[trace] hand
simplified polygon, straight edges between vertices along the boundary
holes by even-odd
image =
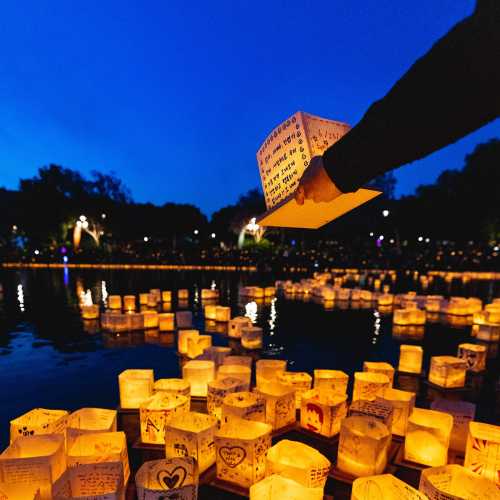
[[[295,200],[299,205],[303,205],[306,200],[312,199],[314,203],[324,202],[328,202],[333,200],[342,194],[332,181],[326,171],[323,165],[323,160],[321,156],[314,156],[309,165],[304,172],[300,180],[299,185],[295,193]]]

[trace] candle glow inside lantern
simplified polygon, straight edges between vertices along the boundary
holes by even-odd
[[[154,382],[153,390],[155,394],[159,392],[163,392],[168,393],[174,395],[181,395],[186,397],[190,399],[191,390],[189,381],[179,378],[168,378],[166,379],[159,379]]]
[[[148,303],[148,299],[149,295],[148,293],[140,293],[139,296],[139,301],[140,305],[144,305],[145,307]]]
[[[384,307],[388,306],[392,306],[394,301],[394,294],[384,293],[378,296],[378,305]]]
[[[280,372],[277,377],[278,382],[283,385],[287,387],[292,388],[295,392],[296,409],[299,409],[301,406],[301,402],[302,394],[310,389],[312,385],[312,377],[306,372],[295,372],[288,371],[284,372]]]
[[[217,305],[213,304],[206,304],[204,307],[204,311],[205,319],[215,321],[217,317]]]
[[[407,460],[432,467],[446,465],[448,460],[448,451],[451,433],[453,425],[453,416],[442,412],[418,408],[414,409],[408,420],[407,430],[404,447],[404,458]]]
[[[35,408],[17,418],[10,421],[10,443],[20,437],[27,437],[37,435],[59,433],[64,433],[64,431],[69,413],[64,410],[55,410],[40,408]]]
[[[67,420],[66,433],[68,445],[77,437],[83,434],[89,433],[106,432],[116,432],[117,428],[117,414],[116,410],[97,408],[81,408],[70,415]]]
[[[238,379],[229,377],[224,379],[214,380],[208,383],[207,388],[207,409],[209,414],[221,421],[222,416],[222,406],[224,398],[229,394],[237,392],[241,392],[245,390],[245,385]]]
[[[473,372],[483,372],[486,368],[486,362],[487,352],[486,347],[482,345],[466,343],[461,343],[463,344],[459,344],[457,357],[465,360],[467,366],[467,370]]]
[[[347,411],[347,406],[346,402],[347,398],[347,394],[340,394],[330,390],[316,388],[303,393],[301,401],[300,426],[310,431],[327,437],[331,437],[339,433],[341,420],[346,417]]]
[[[277,380],[278,375],[286,370],[287,360],[264,359],[260,359],[256,361],[256,383],[257,387],[261,387],[265,383]]]
[[[266,470],[266,455],[271,445],[271,426],[261,422],[232,419],[227,423],[222,425],[215,435],[217,478],[247,488],[264,477]]]
[[[431,360],[429,375],[429,381],[438,386],[446,388],[451,388],[464,387],[465,383],[467,365],[465,360],[451,356],[433,356]]]
[[[300,442],[285,439],[280,441],[268,450],[266,461],[266,476],[276,474],[291,479],[308,488],[324,488],[331,465],[330,461],[318,451],[314,448]]]
[[[191,329],[193,325],[193,316],[191,311],[177,311],[175,314],[175,319],[177,327],[177,328],[182,329]]]
[[[195,500],[198,496],[198,469],[195,460],[191,457],[186,457],[182,458],[170,458],[143,462],[135,477],[135,481],[137,490],[137,498],[143,500],[165,500],[169,499],[188,500]]]
[[[391,474],[377,475],[359,478],[355,479],[352,486],[351,500],[428,500],[426,496]]]
[[[167,425],[165,434],[166,452],[166,458],[185,457],[193,457],[197,462],[199,469],[199,473],[202,473],[216,462],[216,453],[214,441],[214,436],[217,426],[217,419],[210,415],[194,412],[188,412],[181,415],[174,416]]]
[[[292,388],[284,386],[276,382],[270,382],[265,383],[254,390],[266,401],[266,422],[272,426],[273,430],[280,429],[289,425],[296,421],[295,392]]]
[[[229,420],[240,419],[250,420],[260,422],[266,422],[266,404],[265,399],[261,397],[258,393],[254,393],[246,391],[229,393],[224,399],[222,405],[222,422],[226,424]]]
[[[337,370],[319,369],[314,369],[314,388],[330,390],[339,394],[346,394],[348,385],[349,377],[345,372]]]
[[[187,289],[179,289],[177,293],[178,297],[178,299],[183,300],[188,300],[189,298],[189,290]]]
[[[172,292],[169,290],[163,290],[161,293],[161,298],[162,302],[167,303],[171,302],[172,300]]]
[[[352,401],[355,401],[359,399],[371,401],[375,400],[378,395],[382,394],[385,389],[389,387],[390,381],[386,374],[367,372],[355,372],[354,377],[354,384]]]
[[[247,349],[258,349],[262,348],[263,334],[262,328],[251,326],[253,327],[246,327],[242,328],[241,343],[242,346]]]
[[[122,300],[121,296],[117,295],[109,295],[108,298],[108,306],[110,309],[114,309],[119,310],[122,308]]]
[[[231,309],[230,307],[222,306],[216,306],[216,321],[221,322],[229,322],[231,318]]]
[[[153,394],[154,374],[152,369],[128,369],[119,374],[120,405],[122,409],[138,409],[143,401],[148,398]]]
[[[157,328],[159,323],[159,316],[157,311],[146,310],[141,312],[144,322],[144,328]]]
[[[323,488],[308,488],[295,481],[277,474],[273,474],[256,483],[250,487],[250,500],[312,500],[323,500],[324,495]]]
[[[421,346],[407,345],[400,345],[400,352],[398,370],[401,372],[410,373],[421,374],[422,370],[423,350]]]
[[[162,331],[171,331],[175,330],[175,315],[172,313],[167,313],[169,312],[165,313],[162,313],[158,314],[158,322],[159,330]]]
[[[26,486],[30,485],[37,486],[40,490],[40,499],[45,500],[52,500],[52,486],[64,472],[66,466],[64,436],[60,434],[49,434],[45,435],[35,435],[31,437],[21,437],[17,439],[5,450],[0,455],[0,478],[9,485],[17,485]]]
[[[205,351],[211,347],[212,343],[212,337],[209,335],[200,335],[196,336],[188,336],[187,341],[187,356],[192,359],[197,358],[203,355]]]
[[[403,309],[395,309],[393,317],[393,323],[397,325],[424,325],[426,322],[426,311],[415,308],[405,308]]]
[[[380,373],[386,375],[389,379],[390,386],[392,387],[394,378],[394,368],[389,363],[383,362],[373,362],[365,361],[363,364],[363,372]]]
[[[81,306],[82,318],[85,320],[89,320],[98,319],[100,314],[100,310],[99,305],[95,304],[87,304]]]
[[[244,385],[245,389],[243,390],[247,391],[250,389],[251,377],[251,370],[248,366],[238,365],[224,364],[219,367],[217,374],[217,378],[220,379],[231,377],[240,379]]]
[[[337,468],[345,473],[356,477],[373,475],[382,473],[386,467],[387,461],[388,450],[391,440],[391,434],[387,427],[380,421],[372,417],[358,416],[344,418],[341,423],[340,437],[337,460]]]
[[[178,352],[182,354],[187,354],[188,350],[188,339],[198,339],[199,335],[199,330],[194,330],[189,329],[185,330],[178,330]]]
[[[357,400],[352,402],[351,406],[349,407],[348,416],[365,416],[375,418],[383,423],[390,430],[391,430],[393,418],[393,408],[391,404],[384,401],[377,400],[373,401],[361,400]]]
[[[152,308],[156,308],[158,304],[159,300],[158,296],[157,295],[153,293],[149,293],[147,296],[147,307]]]
[[[136,299],[135,295],[125,295],[123,298],[123,306],[125,311],[128,312],[132,312],[136,310]]]
[[[234,318],[229,321],[228,336],[232,338],[241,338],[243,328],[252,328],[252,321],[247,317],[239,316]]]
[[[416,396],[415,393],[391,388],[386,388],[382,396],[377,396],[376,402],[383,402],[391,405],[393,409],[392,416],[392,424],[388,426],[392,433],[399,436],[404,436],[406,433],[409,417],[414,409]]]
[[[185,363],[182,369],[183,379],[189,381],[191,386],[191,396],[199,396],[203,397],[207,395],[207,384],[215,379],[215,362],[208,360],[192,360]]]
[[[3,500],[40,500],[40,494],[39,487],[35,484],[12,484],[0,482],[0,498]]]
[[[468,469],[496,483],[497,487],[500,487],[500,426],[476,422],[470,422],[466,448],[464,466]]]

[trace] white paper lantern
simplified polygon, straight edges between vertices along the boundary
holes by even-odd
[[[66,433],[68,443],[71,443],[77,437],[85,433],[108,432],[116,432],[117,428],[117,414],[116,410],[97,408],[81,408],[70,415],[67,420]]]
[[[487,352],[486,347],[482,345],[466,343],[461,343],[463,344],[459,344],[457,357],[465,360],[467,366],[467,370],[473,372],[483,372],[486,368],[486,358]]]
[[[199,330],[178,330],[178,352],[182,354],[187,354],[188,350],[188,339],[198,339],[199,335]]]
[[[222,422],[225,423],[232,419],[242,419],[262,422],[266,422],[266,404],[265,399],[261,397],[258,393],[254,393],[246,391],[236,392],[226,395],[222,404]]]
[[[354,479],[352,487],[351,500],[428,500],[426,496],[391,474],[383,474]]]
[[[398,370],[401,372],[410,373],[420,374],[422,371],[423,349],[420,346],[408,345],[400,345],[400,353]]]
[[[295,481],[277,474],[273,474],[256,483],[250,487],[250,500],[324,500],[323,488],[308,488]]]
[[[383,423],[391,431],[393,416],[393,408],[391,404],[383,401],[377,400],[372,401],[364,400],[357,400],[352,402],[351,406],[349,407],[348,416],[365,416],[375,418]]]
[[[163,392],[175,395],[181,395],[186,397],[190,399],[191,390],[189,381],[183,379],[177,378],[170,378],[166,379],[159,379],[155,381],[153,389],[154,393]]]
[[[192,328],[193,324],[193,316],[191,311],[177,311],[175,314],[175,319],[177,327],[177,328],[182,329],[188,329]]]
[[[464,387],[465,383],[467,365],[464,359],[451,356],[435,356],[431,358],[431,362],[429,374],[429,381],[438,386],[446,388],[451,388]]]
[[[256,383],[257,387],[261,387],[264,383],[268,382],[277,381],[278,375],[286,370],[287,360],[265,359],[260,359],[256,361]]]
[[[331,437],[339,433],[341,421],[347,414],[347,394],[341,394],[326,389],[316,388],[303,393],[301,401],[300,423],[302,427],[310,431],[327,437]]]
[[[240,379],[229,377],[224,379],[214,380],[208,383],[207,388],[207,409],[209,414],[221,421],[222,416],[222,406],[224,398],[229,394],[244,391],[246,386],[242,383]]]
[[[141,403],[146,399],[150,397],[153,393],[154,375],[153,370],[149,369],[129,369],[120,373],[119,377],[120,405],[122,409],[138,409]]]
[[[17,418],[10,421],[10,443],[20,437],[28,437],[36,435],[49,434],[64,434],[67,421],[68,412],[64,410],[55,410],[40,408],[35,408]]]
[[[266,401],[266,422],[272,426],[273,430],[277,430],[292,424],[296,421],[295,390],[292,388],[284,386],[276,382],[271,381],[263,384],[254,390]]]
[[[377,395],[383,394],[383,391],[390,386],[390,381],[387,375],[370,372],[355,372],[354,376],[353,401],[360,399],[372,401],[376,399]]]
[[[241,345],[246,349],[258,349],[262,348],[263,336],[263,332],[261,328],[252,326],[253,327],[248,327],[242,328]]]
[[[295,390],[295,395],[296,407],[298,410],[301,406],[301,398],[303,393],[311,388],[312,382],[312,377],[308,373],[304,372],[292,372],[288,371],[278,373],[277,380],[280,384]]]
[[[248,356],[236,355],[225,356],[223,363],[225,365],[239,365],[247,367],[251,369],[252,367],[252,357]]]
[[[348,385],[349,377],[345,372],[337,370],[315,369],[314,372],[314,388],[324,389],[331,390],[339,394],[346,394]]]
[[[228,336],[232,338],[241,338],[243,328],[252,328],[252,321],[247,317],[239,316],[230,320],[228,330]]]
[[[207,384],[215,379],[215,364],[213,361],[205,360],[192,360],[185,363],[182,370],[184,379],[190,382],[191,388],[191,396],[207,396]]]
[[[380,373],[386,375],[389,379],[389,384],[392,388],[394,377],[394,369],[389,363],[383,362],[373,362],[365,361],[363,364],[363,371],[373,373]]]
[[[246,391],[250,390],[251,376],[251,370],[248,366],[238,365],[224,364],[219,367],[217,374],[217,378],[220,379],[231,377],[240,379],[244,385]]]
[[[159,330],[162,331],[171,331],[175,330],[175,317],[173,313],[159,313],[158,316],[158,322]]]
[[[377,395],[376,402],[383,402],[391,405],[393,409],[392,416],[392,423],[389,428],[393,434],[400,436],[405,436],[408,424],[408,419],[412,412],[415,404],[416,393],[390,388],[384,390],[382,397]]]

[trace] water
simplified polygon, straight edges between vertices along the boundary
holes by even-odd
[[[4,290],[0,308],[0,442],[2,449],[8,444],[9,421],[35,407],[55,408],[73,410],[87,406],[115,408],[118,403],[117,374],[128,368],[153,368],[156,378],[179,376],[180,368],[173,335],[151,331],[120,334],[101,333],[94,323],[85,323],[81,320],[78,305],[78,293],[90,288],[95,301],[102,300],[106,294],[137,294],[153,288],[168,289],[188,288],[190,292],[189,308],[194,312],[196,325],[201,330],[205,329],[201,302],[198,298],[201,288],[217,287],[220,291],[220,303],[231,306],[233,314],[257,313],[256,322],[265,329],[265,357],[273,356],[288,359],[291,370],[312,372],[314,368],[338,368],[350,374],[361,369],[364,360],[387,361],[397,366],[400,343],[413,343],[407,340],[394,338],[392,334],[392,315],[380,313],[369,304],[355,309],[338,303],[331,311],[316,303],[279,298],[262,304],[253,304],[238,299],[238,285],[270,285],[276,276],[239,273],[77,270],[3,270],[0,275]],[[439,323],[426,325],[424,338],[416,341],[424,347],[426,366],[431,355],[455,354],[459,343],[469,340],[470,326],[451,326]],[[494,383],[498,375],[498,360],[491,358],[487,376],[476,381],[479,419],[494,421]],[[491,296],[495,291],[489,283],[469,284],[465,290],[453,282],[448,289],[436,288],[438,292]],[[397,283],[397,290],[415,289],[415,284],[404,275]],[[228,338],[221,334],[213,333],[213,345],[228,345]],[[236,352],[241,351],[240,343],[231,341]],[[178,306],[174,300],[172,311]]]

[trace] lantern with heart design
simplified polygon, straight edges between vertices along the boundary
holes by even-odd
[[[138,409],[140,405],[143,401],[151,396],[153,392],[154,376],[153,370],[149,369],[129,369],[120,373],[119,378],[120,405],[122,409]]]
[[[258,394],[265,400],[266,406],[266,422],[272,426],[273,430],[280,429],[296,422],[295,393],[293,388],[287,387],[282,385],[277,382],[266,382],[253,391]]]
[[[207,396],[207,409],[209,414],[221,421],[222,416],[222,407],[224,399],[228,394],[245,391],[246,385],[239,379],[229,377],[227,378],[215,380],[208,383]]]
[[[465,383],[467,365],[465,360],[451,356],[435,356],[431,358],[431,362],[429,374],[429,382],[441,387],[448,388],[453,388],[464,387]]]
[[[210,360],[191,360],[184,364],[182,369],[183,379],[189,381],[191,388],[191,396],[206,396],[207,392],[208,382],[215,380],[215,363]]]
[[[203,472],[215,463],[216,456],[215,447],[214,436],[217,425],[217,419],[212,416],[195,412],[189,412],[173,417],[166,427],[165,439],[166,447],[166,458],[185,457],[193,457],[197,462],[200,474]]]
[[[3,500],[40,500],[40,494],[39,487],[35,484],[12,484],[0,482],[0,498]]]
[[[138,471],[135,477],[137,492],[137,496],[139,500],[196,500],[198,487],[198,472],[195,460],[191,457],[185,457],[183,458],[170,458],[145,462]]]
[[[386,375],[389,379],[389,384],[392,388],[394,377],[394,368],[389,363],[383,362],[375,362],[365,361],[363,364],[363,371],[373,373],[380,373]]]
[[[106,432],[116,432],[117,428],[117,414],[116,410],[96,408],[83,408],[74,412],[68,417],[66,430],[66,434],[68,443],[67,446],[74,441],[77,436],[87,433]]]
[[[250,500],[302,500],[323,500],[324,496],[324,489],[320,487],[314,488],[309,488],[304,486],[296,481],[289,479],[278,474],[273,474],[256,483],[250,487]]]
[[[408,345],[400,345],[400,352],[398,369],[400,372],[420,374],[422,371],[423,349],[420,346]]]
[[[465,360],[467,366],[467,370],[473,372],[483,372],[486,368],[486,364],[487,350],[485,346],[476,344],[467,343],[459,344],[457,357]]]
[[[248,328],[252,326],[251,320],[247,317],[241,316],[237,316],[229,321],[228,330],[228,336],[232,338],[241,338],[243,328]]]
[[[247,391],[250,389],[251,377],[251,369],[247,366],[239,364],[234,365],[225,363],[219,367],[217,374],[217,379],[221,379],[231,377],[240,379],[245,388],[244,390]]]
[[[415,405],[415,400],[416,396],[414,392],[409,392],[391,388],[384,389],[383,395],[377,397],[375,402],[387,404],[392,406],[392,423],[388,426],[392,433],[399,436],[405,436],[408,423],[408,419],[412,412]]]
[[[265,464],[266,454],[271,445],[271,426],[261,422],[239,419],[232,419],[227,423],[222,425],[215,435],[217,478],[247,488],[265,476]]]
[[[339,370],[319,369],[314,369],[314,388],[330,390],[339,394],[346,394],[348,385],[349,377],[345,372]]]
[[[347,406],[346,402],[347,398],[347,394],[340,394],[330,390],[316,388],[302,393],[300,420],[300,426],[312,432],[320,434],[327,437],[331,437],[339,433],[341,420],[346,416],[347,410]]]
[[[386,374],[368,372],[355,372],[354,377],[354,384],[352,400],[355,401],[359,399],[371,401],[375,400],[378,395],[382,394],[384,390],[390,386],[390,381]]]
[[[222,406],[222,422],[225,423],[232,419],[242,419],[262,422],[266,422],[266,413],[265,415],[266,406],[265,399],[261,397],[258,393],[254,393],[245,391],[229,394],[224,398]]]
[[[27,437],[37,435],[57,433],[64,433],[68,412],[64,410],[56,410],[39,408],[35,408],[17,418],[10,421],[10,443],[20,437]]]
[[[426,496],[406,483],[397,478],[391,474],[377,475],[359,478],[355,479],[352,486],[351,500],[428,500]]]
[[[298,410],[301,406],[301,398],[303,393],[311,388],[312,382],[312,377],[308,373],[304,372],[296,372],[286,371],[278,374],[277,378],[277,382],[287,387],[292,388],[295,392],[295,397],[296,407]]]

